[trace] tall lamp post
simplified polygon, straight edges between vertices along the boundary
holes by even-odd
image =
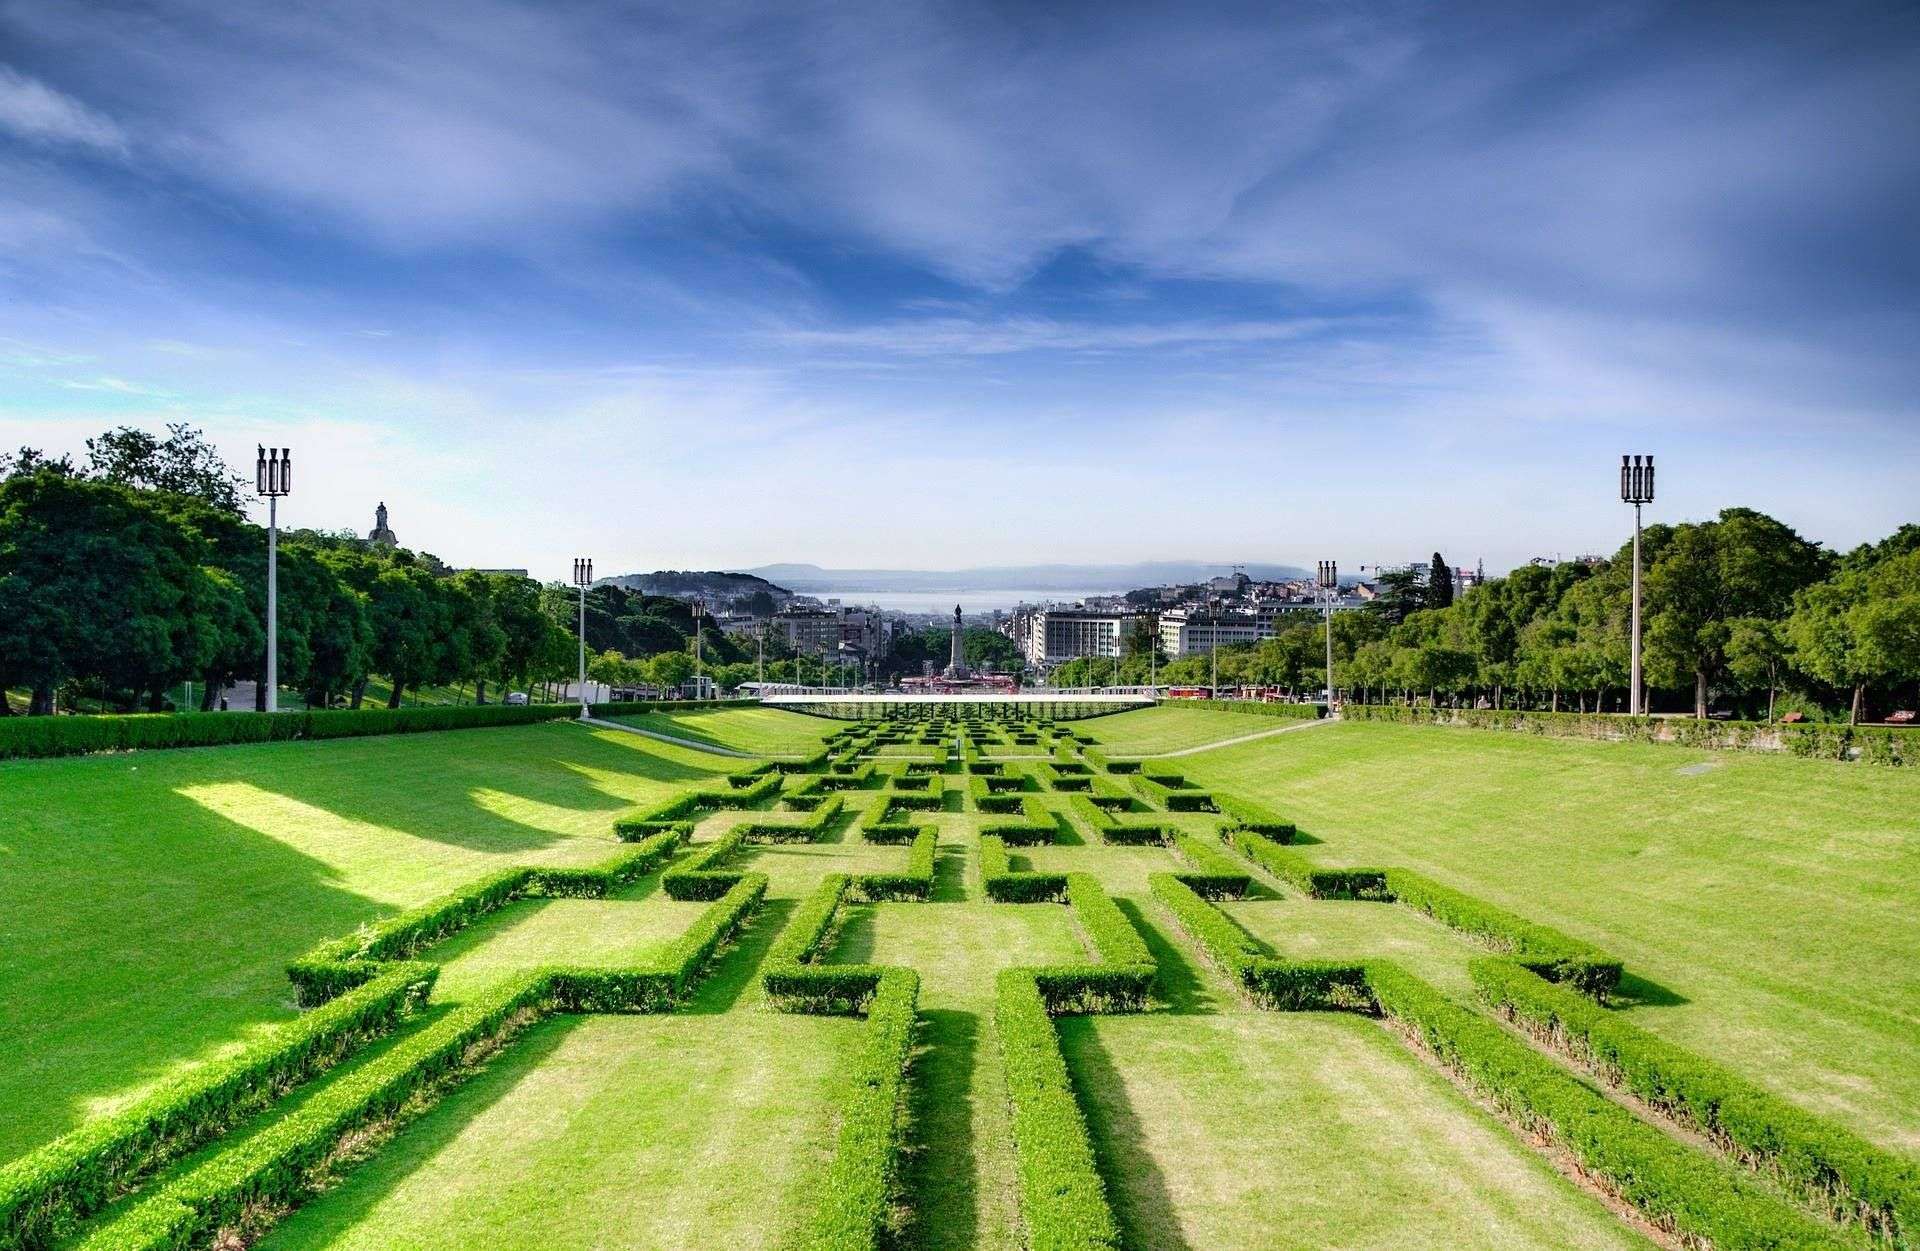
[[[1635,515],[1632,560],[1631,653],[1630,678],[1630,713],[1636,716],[1645,715],[1646,711],[1642,680],[1641,615],[1641,513],[1643,505],[1653,501],[1655,480],[1653,455],[1623,455],[1621,459],[1620,478],[1621,500],[1633,506]]]
[[[572,581],[579,593],[579,622],[578,639],[579,651],[578,674],[580,705],[580,720],[585,721],[589,716],[585,648],[586,610],[586,593],[593,580],[593,566],[590,558],[574,558]]]
[[[1331,633],[1334,600],[1337,594],[1337,565],[1335,561],[1323,560],[1318,563],[1318,584],[1322,591],[1324,603],[1326,663],[1326,688],[1329,716],[1333,716],[1335,709],[1333,653]]]
[[[265,712],[278,712],[277,615],[277,500],[291,493],[291,449],[261,447],[257,448],[256,487],[258,493],[269,500],[265,677]]]

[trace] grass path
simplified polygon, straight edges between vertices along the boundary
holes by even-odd
[[[672,739],[755,756],[802,755],[816,751],[825,737],[842,723],[781,709],[755,707],[712,709],[693,711],[658,711],[612,718],[621,724]]]
[[[1646,745],[1570,742],[1491,732],[1343,723],[1319,733],[1268,740],[1198,756],[1182,768],[1194,780],[1263,801],[1324,841],[1312,854],[1331,864],[1402,864],[1599,943],[1627,960],[1638,1022],[1689,1047],[1718,1056],[1784,1095],[1890,1145],[1920,1155],[1920,853],[1920,771]]]

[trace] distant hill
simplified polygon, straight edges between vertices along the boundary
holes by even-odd
[[[831,569],[809,564],[779,564],[757,567],[746,572],[773,580],[803,595],[824,591],[954,591],[976,589],[1001,589],[1037,592],[1100,589],[1123,590],[1139,587],[1195,582],[1232,572],[1231,562],[1207,562],[1187,560],[1105,565],[1052,564],[1017,566],[990,566],[949,570]],[[1285,565],[1247,564],[1244,571],[1256,580],[1279,580],[1307,576],[1305,569]]]
[[[601,581],[650,596],[697,597],[724,605],[751,598],[760,593],[768,595],[776,606],[783,605],[792,599],[794,592],[754,573],[715,571],[656,571],[619,575]]]

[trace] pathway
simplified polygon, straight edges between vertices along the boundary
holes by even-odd
[[[597,728],[621,731],[645,737],[684,748],[732,758],[756,760],[796,760],[805,758],[793,753],[772,753],[743,751],[670,735],[604,719],[588,717],[583,722]]]
[[[1336,723],[1337,718],[1321,718],[1296,723],[1184,749],[1155,754],[1149,757],[1114,757],[1118,759],[1161,759],[1187,756],[1267,738],[1280,734]]]

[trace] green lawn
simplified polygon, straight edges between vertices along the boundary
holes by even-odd
[[[779,709],[754,707],[675,712],[659,711],[613,718],[620,723],[695,742],[736,751],[762,755],[807,754],[817,751],[823,739],[845,723]]]
[[[1920,1150],[1920,771],[1649,745],[1585,743],[1495,732],[1358,724],[1326,727],[1183,758],[1180,770],[1197,781],[1258,799],[1288,815],[1325,843],[1308,849],[1331,864],[1403,864],[1601,944],[1649,981],[1635,1019],[1677,1042],[1726,1059],[1779,1092],[1894,1147]]]
[[[283,965],[318,941],[450,889],[490,869],[513,863],[583,863],[614,852],[609,823],[622,810],[716,776],[725,761],[620,733],[556,725],[0,763],[6,813],[0,832],[0,1049],[12,1059],[0,1069],[0,1158],[9,1157],[129,1098],[185,1063],[212,1057],[293,1011]]]
[[[1184,707],[1174,703],[1098,717],[1075,723],[1074,728],[1095,739],[1103,751],[1120,756],[1150,755],[1196,747],[1243,736],[1282,729],[1301,722],[1219,709]]]
[[[0,764],[9,809],[0,836],[0,1039],[0,1159],[292,1013],[283,965],[313,944],[509,863],[590,863],[610,855],[616,813],[713,780],[736,762],[633,735],[550,726]],[[1326,863],[1406,864],[1605,945],[1628,959],[1635,1018],[1897,1146],[1920,1139],[1920,855],[1912,829],[1920,778],[1897,770],[1422,728],[1327,726],[1182,758],[1180,772],[1295,816]],[[265,1237],[263,1248],[779,1247],[809,1205],[835,1138],[835,1082],[863,1035],[858,1020],[784,1015],[762,1000],[758,978],[768,948],[824,874],[902,869],[908,848],[865,844],[848,815],[819,843],[749,847],[734,864],[769,875],[768,898],[681,1014],[555,1018],[532,1028]],[[1148,875],[1182,866],[1171,849],[1106,847],[1077,823],[1061,845],[1013,849],[1015,867],[1093,873],[1140,929],[1161,969],[1157,1003],[1143,1015],[1057,1019],[1061,1043],[1128,1246],[1163,1248],[1478,1246],[1610,1248],[1645,1245],[1634,1231],[1371,1019],[1256,1010],[1205,964],[1148,890]],[[1020,1196],[992,997],[1001,968],[1085,961],[1091,949],[1068,907],[987,903],[979,885],[978,828],[1003,817],[959,811],[914,815],[941,832],[932,902],[851,906],[828,958],[911,966],[923,978],[902,1173],[903,1248],[1019,1250]],[[500,977],[537,964],[629,965],[684,931],[705,905],[668,900],[650,876],[611,898],[520,901],[421,954],[442,966],[426,1021]],[[1261,890],[1223,911],[1290,958],[1388,958],[1463,998],[1465,962],[1482,950],[1410,909]],[[1214,710],[1166,708],[1091,723],[1176,746],[1290,725]],[[813,721],[789,713],[727,710],[702,727],[737,742]],[[725,810],[699,822],[699,841],[768,815]],[[379,1042],[290,1098],[295,1105],[390,1046]],[[274,1124],[276,1107],[200,1157]],[[1192,832],[1209,832],[1216,817],[1160,814]]]

